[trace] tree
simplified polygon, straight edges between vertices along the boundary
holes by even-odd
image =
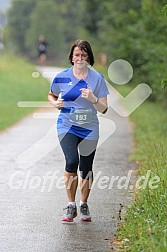
[[[162,15],[162,10],[163,4],[167,1],[159,0],[154,1],[152,0],[145,0],[135,1],[129,0],[125,2],[121,1],[118,6],[118,1],[103,0],[103,11],[102,18],[99,23],[98,37],[103,49],[108,54],[110,62],[115,59],[122,58],[130,62],[133,66],[135,75],[133,79],[134,83],[146,82],[152,87],[153,91],[151,98],[153,100],[160,100],[165,99],[161,87],[161,80],[166,74],[166,69],[165,65],[167,56],[166,39],[167,32],[166,27],[166,20]]]
[[[25,53],[26,52],[25,41],[25,34],[30,25],[30,20],[29,18],[32,11],[36,4],[36,1],[32,0],[24,0],[24,4],[20,4],[20,0],[13,0],[11,9],[10,10],[8,14],[8,28],[9,38],[11,43],[16,51],[21,51],[19,52]]]
[[[67,57],[67,51],[68,51],[72,41],[79,37],[82,32],[82,27],[83,25],[81,17],[82,11],[84,5],[83,1],[79,0],[77,2],[73,0],[66,0],[62,1],[58,0],[38,1],[34,0],[25,0],[21,6],[20,4],[20,0],[13,0],[13,4],[11,9],[9,13],[9,22],[8,26],[9,36],[11,41],[15,46],[19,52],[24,53],[30,56],[36,56],[37,51],[36,48],[37,41],[40,34],[44,34],[49,44],[48,51],[50,56],[54,55],[57,57],[62,58]]]
[[[36,45],[39,34],[44,34],[49,44],[49,54],[54,55],[59,58],[65,59],[72,43],[76,38],[86,39],[92,44],[95,54],[99,51],[107,54],[110,62],[118,58],[122,58],[130,62],[135,70],[133,80],[135,83],[146,82],[153,88],[153,93],[151,97],[154,100],[163,100],[163,93],[161,87],[161,79],[164,83],[167,74],[165,65],[167,56],[166,38],[167,32],[166,25],[166,0],[128,0],[119,2],[116,0],[91,0],[79,1],[71,0],[50,0],[46,1],[24,0],[24,4],[20,5],[20,0],[13,0],[13,5],[9,14],[9,19],[8,32],[11,40],[17,48],[19,52],[23,52],[33,56],[36,55]],[[162,16],[162,7],[164,14]]]
[[[62,32],[62,19],[60,19],[59,14],[59,10],[56,5],[54,1],[55,0],[51,0],[49,1],[38,1],[30,16],[30,27],[26,30],[25,39],[25,43],[26,47],[29,52],[29,54],[33,56],[37,54],[37,43],[39,35],[42,34],[44,35],[49,45],[48,49],[50,55],[57,53],[57,55],[62,51],[64,46],[62,42],[63,41]]]

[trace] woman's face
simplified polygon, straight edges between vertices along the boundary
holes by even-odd
[[[72,59],[75,67],[80,68],[84,67],[88,65],[88,59],[89,59],[88,55],[85,51],[80,49],[77,47],[75,47],[73,53],[73,57]]]

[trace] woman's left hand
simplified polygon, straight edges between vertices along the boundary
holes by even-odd
[[[93,103],[96,101],[96,97],[94,95],[92,90],[90,86],[87,87],[89,88],[82,88],[80,89],[81,93],[81,97],[82,97],[88,100]]]

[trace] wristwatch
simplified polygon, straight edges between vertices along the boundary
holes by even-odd
[[[97,104],[99,99],[96,97],[96,101],[94,102],[93,103],[93,104]]]

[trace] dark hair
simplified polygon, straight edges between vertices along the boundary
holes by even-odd
[[[74,41],[74,43],[72,45],[71,50],[69,56],[69,60],[72,65],[75,64],[72,61],[73,56],[73,52],[75,48],[76,47],[77,47],[81,50],[86,52],[88,55],[88,62],[92,67],[94,63],[94,58],[92,50],[90,45],[88,41],[86,41],[78,39],[79,40]]]

